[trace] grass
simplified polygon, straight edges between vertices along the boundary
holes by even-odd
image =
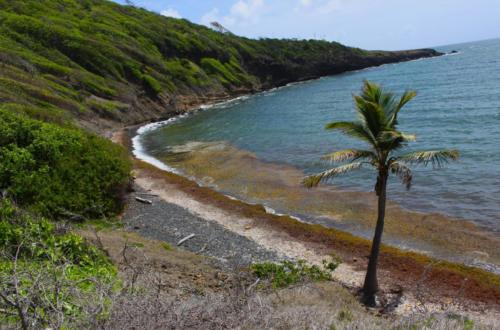
[[[161,242],[146,239],[134,233],[127,233],[125,238],[119,231],[107,230],[100,233],[100,238],[105,248],[120,267],[120,271],[127,283],[136,274],[127,268],[127,263],[123,262],[123,246],[127,241],[142,242],[145,247],[140,250],[134,249],[127,249],[127,260],[132,263],[129,267],[142,270],[135,281],[141,285],[140,289],[121,295],[114,302],[112,310],[102,327],[114,329],[131,328],[193,328],[208,329],[215,328],[270,329],[350,329],[371,330],[375,329],[406,330],[422,329],[457,330],[467,329],[467,317],[453,314],[426,313],[403,316],[387,315],[381,316],[368,310],[358,302],[356,298],[350,291],[334,281],[301,282],[287,287],[270,290],[253,290],[247,289],[255,282],[255,278],[246,272],[240,273],[225,273],[202,256],[180,249],[166,253],[161,246]],[[484,320],[478,321],[474,320],[475,329],[490,329],[496,327],[483,325]],[[489,320],[487,324],[495,324],[499,322]],[[86,235],[91,238],[95,235],[90,232]]]
[[[341,322],[349,322],[353,321],[353,316],[351,311],[347,309],[342,309],[337,315],[337,320]]]
[[[280,263],[273,263],[269,262],[252,264],[251,269],[258,278],[268,280],[273,288],[284,288],[297,283],[307,281],[318,281],[331,280],[330,272],[334,270],[339,265],[335,263],[328,263],[325,261],[323,269],[315,265],[308,265],[305,260],[300,260],[295,263],[290,261],[284,261]]]
[[[162,242],[161,245],[162,248],[167,251],[171,251],[172,250],[172,246],[169,244],[165,242]]]

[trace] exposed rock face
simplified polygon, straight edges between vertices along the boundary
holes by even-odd
[[[90,123],[94,130],[106,127],[114,127],[124,125],[132,125],[146,122],[163,120],[182,113],[195,109],[203,104],[212,103],[230,98],[259,92],[271,88],[283,86],[289,83],[308,80],[355,70],[387,64],[440,56],[444,54],[432,49],[385,52],[378,52],[372,56],[359,56],[325,59],[325,61],[300,64],[294,66],[271,63],[248,63],[247,70],[259,78],[258,83],[250,87],[232,87],[225,89],[218,86],[212,86],[203,89],[197,88],[184,88],[173,95],[162,95],[154,99],[138,94],[131,99],[130,108],[115,118],[83,118],[83,124]]]
[[[416,50],[389,52],[371,52],[366,55],[349,54],[343,57],[327,57],[321,61],[298,64],[293,66],[268,65],[260,63],[256,63],[254,68],[249,69],[262,79],[267,76],[271,78],[263,83],[264,87],[273,87],[283,85],[292,82],[318,78],[324,76],[337,74],[348,71],[357,70],[369,67],[378,66],[385,64],[407,61],[423,58],[438,56],[443,54],[431,49],[424,49],[420,50]]]

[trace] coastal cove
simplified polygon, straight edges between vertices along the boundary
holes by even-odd
[[[354,183],[341,179],[339,187],[324,187],[319,191],[309,191],[298,187],[303,174],[322,167],[319,157],[326,152],[341,148],[343,141],[338,142],[322,135],[323,141],[316,140],[309,153],[299,142],[300,153],[290,149],[292,141],[287,143],[285,136],[280,137],[282,145],[273,147],[269,133],[264,123],[260,132],[257,126],[266,120],[276,125],[276,120],[272,116],[284,119],[286,125],[287,107],[299,102],[308,93],[320,98],[319,102],[312,98],[309,102],[320,108],[320,114],[326,121],[334,115],[331,104],[344,116],[350,115],[350,93],[356,89],[349,89],[348,93],[342,92],[342,88],[355,88],[364,77],[382,77],[386,86],[399,90],[413,87],[412,80],[416,81],[425,109],[434,106],[425,113],[439,112],[439,108],[425,91],[432,90],[433,86],[421,87],[418,83],[428,82],[430,72],[424,70],[426,64],[432,68],[443,64],[454,65],[454,57],[467,56],[477,47],[497,49],[498,40],[480,43],[451,46],[438,49],[448,52],[457,47],[460,53],[448,56],[367,69],[288,86],[210,106],[210,111],[199,112],[191,116],[183,116],[161,123],[151,124],[139,130],[139,135],[134,138],[136,156],[163,169],[183,174],[203,185],[250,203],[264,205],[268,211],[289,214],[308,222],[348,231],[362,237],[370,237],[373,218],[374,199],[370,192],[370,176],[364,176]],[[389,199],[400,197],[390,204],[390,212],[394,216],[388,222],[387,234],[388,244],[405,249],[421,251],[441,259],[468,264],[498,273],[499,251],[498,229],[490,226],[496,219],[480,218],[475,224],[467,220],[478,220],[473,217],[448,212],[454,200],[429,198],[437,182],[449,180],[445,175],[456,172],[462,163],[426,176],[425,171],[417,177],[415,188],[408,194],[395,185]],[[432,122],[424,121],[418,134],[420,147],[434,146],[426,136],[424,124],[434,128]],[[422,105],[417,103],[401,117],[417,120],[413,113]],[[253,131],[244,129],[240,136],[235,130],[241,129],[239,121],[248,123]],[[261,110],[254,116],[263,115],[263,120],[251,116],[255,107],[268,108],[264,114]],[[300,132],[300,126],[307,122],[297,122],[292,109],[293,128]],[[425,74],[408,78],[405,71],[420,70]],[[322,122],[315,121],[317,126],[308,128],[307,134],[311,135],[314,129],[320,131]],[[418,194],[425,192],[420,200],[410,199],[416,189]],[[413,122],[403,119],[408,131],[413,133],[412,126]],[[335,97],[328,88],[347,96]],[[397,77],[406,77],[403,84],[397,83]],[[435,202],[439,205],[443,200],[445,208],[433,207]],[[427,198],[433,205],[418,203]],[[448,186],[444,183],[439,187],[447,192]],[[366,192],[355,190],[360,184]],[[449,120],[446,115],[437,120]],[[290,130],[283,128],[284,133],[290,134]],[[263,144],[262,139],[267,139],[267,146]],[[328,101],[330,96],[334,97],[333,102]],[[459,207],[452,211],[461,212]]]
[[[182,176],[161,169],[135,158],[134,163],[134,180],[138,187],[152,195],[156,206],[160,201],[176,205],[210,223],[222,225],[226,230],[251,240],[282,258],[303,259],[313,264],[321,264],[322,260],[327,260],[333,256],[342,260],[341,266],[333,273],[334,278],[354,292],[361,284],[364,274],[370,242],[345,232],[319,225],[307,224],[289,216],[272,214],[261,205],[252,205],[220,193],[210,188],[204,187]],[[475,268],[433,259],[418,253],[404,251],[384,245],[381,256],[381,271],[385,276],[381,284],[384,292],[395,292],[404,291],[404,302],[400,303],[396,313],[404,315],[415,312],[421,308],[428,308],[433,311],[454,310],[459,313],[465,311],[469,313],[477,311],[494,318],[500,299],[500,276]],[[162,226],[159,218],[150,223],[148,219],[157,217],[146,208],[141,215],[146,222],[136,221],[136,207],[131,203],[125,212],[124,217],[129,223],[129,230],[151,238],[158,237],[163,232],[171,231],[168,219]],[[118,131],[113,134],[113,141],[126,147],[131,150],[136,127]],[[208,245],[210,237],[205,237]]]
[[[377,1],[281,0],[150,1],[146,0],[0,0],[0,329],[172,329],[479,330],[500,329],[500,60],[500,31],[493,4]]]

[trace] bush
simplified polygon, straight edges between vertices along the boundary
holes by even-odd
[[[299,282],[307,280],[314,281],[329,280],[331,279],[330,272],[336,268],[338,264],[324,262],[324,266],[323,269],[315,265],[309,266],[304,260],[300,260],[296,263],[289,261],[284,261],[280,263],[273,263],[267,262],[263,263],[253,264],[251,268],[255,275],[260,278],[269,280],[273,288],[283,288]]]
[[[157,95],[161,92],[162,88],[160,83],[153,77],[149,75],[145,74],[143,76],[143,81],[146,88],[148,92],[156,96]]]
[[[117,214],[122,208],[122,197],[129,180],[130,164],[125,150],[105,139],[73,129],[63,128],[31,119],[0,109],[0,190],[5,190],[20,204],[30,207],[47,216],[59,217],[74,213],[90,217]]]
[[[239,80],[232,71],[231,65],[225,65],[220,62],[216,59],[210,58],[203,58],[201,61],[201,65],[204,71],[208,73],[209,75],[213,75],[218,78],[221,83],[227,85],[233,84],[237,85],[241,84]]]
[[[21,210],[8,200],[2,200],[0,203],[0,247],[3,257],[17,255],[18,260],[28,260],[34,262],[50,261],[59,264],[68,263],[74,266],[93,268],[98,272],[107,272],[111,275],[115,272],[107,258],[95,247],[86,243],[83,238],[72,233],[68,233],[64,230],[57,230],[55,224],[46,219],[37,216]]]
[[[23,324],[30,324],[32,328],[71,328],[66,325],[80,324],[84,329],[89,320],[104,316],[109,305],[109,296],[116,286],[117,270],[101,251],[85,242],[83,238],[59,228],[47,220],[20,210],[7,200],[0,200],[0,292],[3,298],[0,302],[0,328],[6,325]]]

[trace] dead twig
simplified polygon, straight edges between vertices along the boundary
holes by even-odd
[[[148,193],[142,193],[138,192],[135,194],[139,195],[148,196],[155,197],[159,197],[159,195],[158,194]]]
[[[197,236],[195,234],[191,234],[182,239],[177,243],[177,246],[180,246],[181,245],[188,240],[193,238]]]
[[[255,282],[248,287],[246,291],[247,291],[248,294],[260,281],[260,278],[258,278]]]
[[[144,199],[140,197],[137,197],[136,195],[135,200],[137,201],[144,204],[148,204],[150,205],[154,203],[150,200]]]

